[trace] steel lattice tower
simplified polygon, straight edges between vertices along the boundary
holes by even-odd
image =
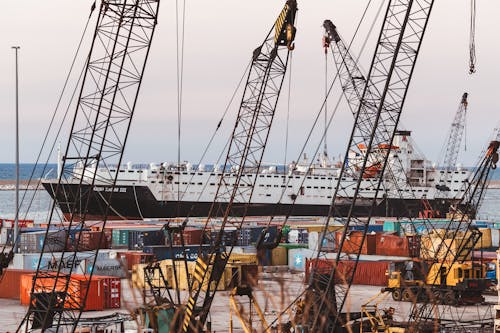
[[[65,199],[54,203],[49,217],[46,235],[37,271],[34,277],[29,309],[18,330],[40,329],[42,332],[50,328],[52,332],[65,331],[74,331],[85,305],[93,269],[86,273],[87,288],[84,297],[78,299],[69,291],[73,288],[71,277],[77,263],[77,251],[80,247],[80,232],[72,244],[72,249],[65,248],[54,272],[42,271],[41,263],[43,255],[50,252],[50,242],[47,237],[56,205],[68,205],[72,212],[62,230],[67,244],[72,231],[84,227],[86,219],[85,208],[92,202],[98,202],[102,210],[102,226],[101,241],[104,236],[104,228],[113,193],[117,191],[115,185],[138,97],[154,32],[157,23],[159,0],[103,0],[100,5],[98,18],[88,56],[74,116],[63,160],[63,169],[54,192]],[[87,251],[87,260],[95,264],[99,250]],[[68,183],[77,184],[76,190],[72,192],[63,191],[63,185]],[[95,186],[102,188],[98,196],[90,194]],[[107,177],[98,177],[96,170],[106,171]],[[63,267],[63,259],[72,264],[67,267]],[[83,212],[77,215],[77,211]]]

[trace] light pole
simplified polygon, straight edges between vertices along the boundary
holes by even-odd
[[[19,227],[19,111],[19,105],[18,82],[18,52],[20,48],[19,46],[11,46],[15,51],[15,62],[16,92],[16,127],[16,147],[15,151],[16,165],[16,177],[15,200],[15,213],[14,228],[13,251],[16,254],[18,249]]]

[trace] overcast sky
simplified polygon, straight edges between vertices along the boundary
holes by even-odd
[[[469,116],[467,122],[467,152],[461,151],[460,159],[466,165],[473,164],[500,118],[500,89],[497,82],[500,75],[500,43],[498,39],[500,7],[499,0],[482,0],[478,2],[477,33],[477,73],[471,76],[468,71],[469,0],[437,0],[410,88],[402,118],[405,127],[411,130],[420,150],[431,160],[437,159],[463,91],[469,92]],[[35,159],[87,18],[92,0],[26,0],[4,2],[0,14],[0,111],[0,139],[2,143],[0,162],[14,162],[14,54],[11,45],[20,45],[20,108],[21,162],[31,162]],[[255,0],[251,1],[231,0],[189,0],[187,4],[184,67],[184,89],[181,156],[183,160],[198,161],[248,62],[253,49],[262,42],[283,5],[283,1]],[[126,159],[135,162],[172,161],[177,159],[177,129],[175,14],[175,0],[161,0],[160,17],[126,153]],[[332,19],[346,40],[350,39],[368,1],[354,0],[312,0],[299,2],[296,47],[293,53],[288,155],[288,160],[295,159],[324,97],[325,61],[321,44],[323,19]],[[269,162],[283,162],[284,156],[288,82],[283,91],[265,160]],[[335,117],[333,127],[328,135],[329,154],[335,156],[344,153],[346,140],[353,121],[344,104]],[[209,154],[206,163],[213,162],[223,146],[233,122],[237,102],[224,122],[224,127]],[[353,47],[353,53],[358,53],[381,0],[373,0],[373,6]],[[361,60],[363,68],[368,69],[375,41],[372,37]],[[329,81],[334,77],[331,61],[329,67]],[[336,87],[337,93],[329,103],[330,109],[339,93]],[[375,36],[381,27],[377,23]],[[63,143],[68,139],[63,137],[59,140]],[[87,51],[85,46],[81,59]]]

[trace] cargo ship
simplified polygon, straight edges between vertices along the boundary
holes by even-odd
[[[55,201],[67,220],[73,213],[73,220],[84,214],[87,220],[100,220],[105,213],[109,219],[135,219],[207,216],[215,196],[222,171],[217,165],[210,168],[199,164],[195,169],[189,162],[151,164],[147,167],[136,168],[131,165],[113,168],[102,168],[95,165],[86,168],[74,167],[71,179],[63,181],[58,188],[56,179],[42,181],[43,185]],[[267,216],[274,215],[309,216],[327,216],[336,186],[340,180],[340,193],[336,199],[337,215],[346,214],[354,194],[352,184],[357,180],[352,177],[339,178],[341,163],[330,163],[324,155],[312,164],[305,158],[284,168],[273,166],[264,167],[257,172],[251,170],[243,173],[239,194],[235,199],[232,209],[232,216]],[[373,216],[415,216],[427,206],[443,215],[462,198],[471,171],[459,168],[448,170],[437,168],[415,149],[410,131],[397,131],[389,157],[389,165],[393,175],[384,175]],[[363,176],[354,214],[363,215],[371,204],[375,191],[374,178],[368,174]],[[248,191],[244,189],[253,189],[252,201],[245,210],[244,205]],[[360,156],[353,153],[348,155],[351,162]],[[117,175],[117,182],[113,189],[112,180]],[[227,199],[218,203],[224,208]],[[394,179],[400,179],[396,185]]]

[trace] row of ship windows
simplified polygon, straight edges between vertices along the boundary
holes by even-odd
[[[143,170],[119,170],[120,173],[128,172],[129,173],[143,173]],[[116,170],[110,170],[110,172],[116,172]]]
[[[275,175],[259,175],[260,179],[265,177],[270,178],[286,178],[284,177],[294,178],[293,176]],[[143,170],[119,170],[120,173],[128,172],[129,173],[143,173]],[[308,179],[334,180],[333,179],[332,177],[314,177],[308,176],[307,179]],[[172,174],[181,175],[179,174],[188,175],[196,175],[196,173],[191,173],[185,172],[181,173],[179,172],[175,172]],[[457,174],[461,173],[462,174],[466,174],[465,170],[460,172],[458,171],[448,171],[449,174],[453,173]],[[211,173],[211,176],[220,176],[223,174],[219,174]],[[155,174],[159,172],[153,170],[152,172],[150,173]],[[248,174],[245,176],[250,177],[254,176],[252,175],[254,174]],[[296,176],[295,177],[296,179],[300,179],[302,177]],[[440,171],[441,175],[445,173],[445,171]],[[116,170],[110,170],[110,172],[116,172]],[[203,173],[199,172],[198,175],[203,175]],[[339,178],[335,178],[336,181]],[[346,178],[342,178],[343,181]],[[171,174],[173,173],[168,173]]]
[[[451,171],[447,171],[448,174],[454,173],[457,174],[461,173],[462,174],[466,174],[466,172],[464,171],[458,172],[460,171],[453,171],[455,172]],[[440,171],[441,174],[443,174],[446,172],[444,171]]]
[[[293,178],[297,179],[301,179],[303,177],[298,176],[272,175],[259,175],[260,178],[283,178],[281,179],[288,178],[293,179]],[[337,180],[340,178],[326,177],[308,176],[307,179],[328,180]],[[170,175],[174,174],[177,175],[203,175],[203,173],[189,173],[185,172],[181,173],[179,172],[175,172],[173,173],[167,173]],[[222,176],[221,172],[217,174],[214,173],[209,174],[212,176]],[[251,174],[247,174],[242,176],[250,177],[252,177],[255,175]],[[157,171],[152,171],[153,175],[157,173]],[[342,180],[346,180],[346,178],[342,178]],[[114,172],[114,169],[110,171]],[[124,172],[121,169],[120,172]]]

